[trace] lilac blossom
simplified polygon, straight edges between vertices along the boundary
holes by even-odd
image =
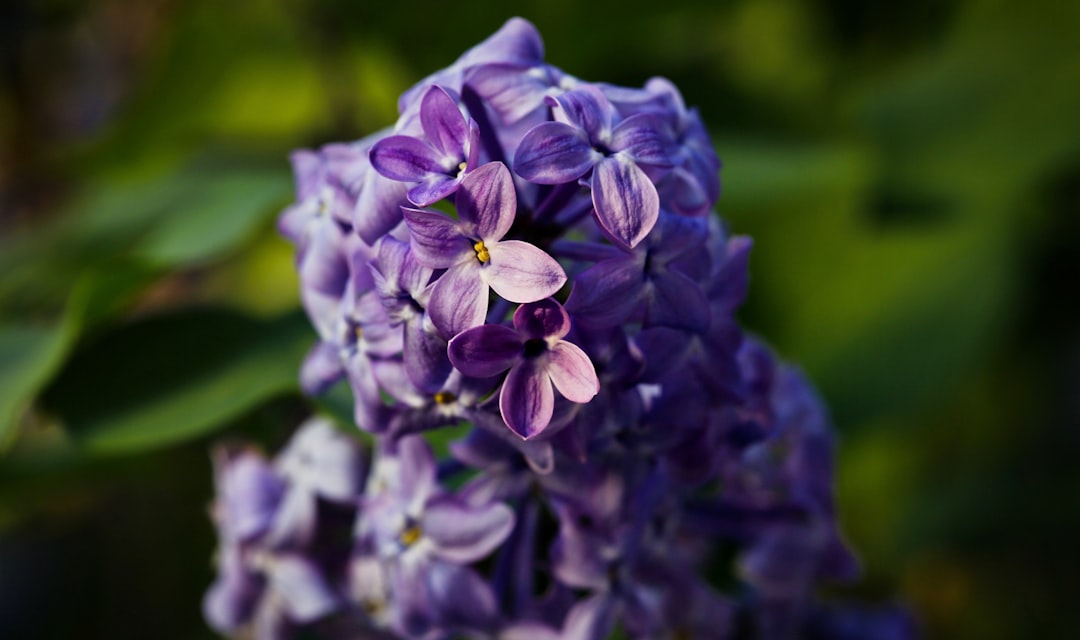
[[[552,299],[521,305],[513,316],[513,328],[497,325],[483,325],[463,332],[449,342],[449,356],[455,367],[467,375],[479,377],[491,376],[510,369],[500,393],[500,411],[508,427],[524,439],[539,435],[549,426],[554,410],[554,388],[571,402],[585,403],[591,400],[599,390],[599,383],[591,361],[579,347],[563,339],[570,331],[570,319],[564,308]]]
[[[558,120],[537,125],[523,137],[514,159],[514,171],[527,180],[541,184],[561,184],[584,178],[591,189],[594,208],[601,227],[616,240],[631,248],[641,242],[655,224],[659,213],[659,195],[646,169],[670,166],[671,162],[666,146],[652,117],[642,113],[620,121],[616,110],[597,87],[586,85],[549,100]]]
[[[489,288],[510,302],[525,303],[540,300],[554,294],[566,281],[565,272],[555,260],[537,247],[522,241],[504,239],[515,219],[517,203],[513,182],[508,170],[500,163],[490,163],[467,176],[456,200],[459,219],[455,220],[440,213],[406,208],[404,213],[412,239],[412,247],[418,261],[427,267],[448,269],[434,284],[429,303],[429,311],[434,324],[450,338],[482,323],[487,313]]]
[[[408,199],[417,206],[426,206],[445,198],[457,189],[465,175],[477,168],[479,157],[479,131],[475,122],[467,119],[458,107],[456,99],[440,86],[434,85],[423,95],[419,115],[425,140],[405,135],[395,135],[384,138],[373,145],[370,152],[371,164],[380,174],[393,180],[417,184],[408,191]]]

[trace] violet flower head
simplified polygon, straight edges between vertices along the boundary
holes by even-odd
[[[497,325],[483,325],[463,332],[449,342],[449,356],[454,366],[467,375],[478,377],[493,376],[510,369],[500,392],[500,409],[507,426],[524,439],[535,437],[547,429],[554,411],[554,389],[571,402],[587,403],[599,392],[599,382],[589,357],[576,345],[563,339],[569,333],[571,325],[569,316],[560,304],[551,299],[520,305],[513,318],[513,328]]]
[[[672,83],[655,77],[639,88],[584,82],[548,63],[536,27],[518,17],[449,66],[413,86],[399,100],[400,117],[391,131],[292,155],[298,200],[281,215],[279,229],[296,247],[301,300],[318,337],[299,374],[303,391],[313,397],[347,385],[353,409],[342,416],[336,394],[321,404],[356,431],[342,430],[323,417],[309,421],[272,461],[250,448],[220,449],[215,470],[219,494],[212,513],[220,535],[219,576],[204,600],[206,620],[222,634],[261,638],[370,638],[382,640],[605,640],[615,631],[632,640],[886,637],[907,640],[915,633],[899,611],[819,605],[814,596],[824,581],[852,579],[859,569],[838,525],[833,493],[833,440],[827,412],[806,378],[741,329],[736,314],[747,294],[750,239],[732,235],[713,209],[720,194],[719,163],[701,119]]]

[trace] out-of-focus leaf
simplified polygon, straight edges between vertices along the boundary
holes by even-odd
[[[266,220],[274,205],[285,200],[291,187],[289,176],[283,171],[237,172],[214,175],[185,176],[191,182],[179,202],[173,201],[137,249],[136,256],[150,264],[164,267],[201,262],[226,252],[250,238],[256,229]]]
[[[76,442],[92,452],[121,453],[160,447],[205,434],[265,399],[296,388],[299,363],[312,340],[310,325],[299,312],[270,321],[261,321],[236,312],[219,309],[203,309],[155,317],[115,329],[75,355],[42,397],[46,407],[60,416]]]
[[[69,343],[69,333],[64,326],[38,326],[4,325],[0,327],[0,451],[12,441],[17,423],[33,397],[41,386],[55,370],[61,361]]]

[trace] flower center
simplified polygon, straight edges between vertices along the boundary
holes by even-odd
[[[409,547],[415,544],[420,538],[422,534],[420,527],[416,524],[412,524],[403,530],[400,535],[400,541],[403,546]]]
[[[456,400],[456,396],[452,393],[445,391],[439,391],[433,396],[434,402],[438,405],[448,405],[454,403]]]
[[[479,240],[472,246],[480,263],[485,264],[490,261],[490,254],[483,241]]]
[[[547,349],[547,344],[545,340],[541,339],[530,339],[525,342],[523,351],[525,358],[534,358],[544,353]]]

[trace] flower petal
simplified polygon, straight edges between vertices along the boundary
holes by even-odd
[[[433,268],[447,268],[457,263],[474,252],[468,238],[463,235],[457,222],[441,213],[402,207],[402,211],[409,229],[411,237],[410,244],[417,260],[423,265]]]
[[[437,499],[427,504],[420,523],[423,534],[434,543],[433,554],[454,563],[461,564],[475,562],[488,555],[503,542],[513,528],[514,516],[510,508],[501,503],[490,504],[483,507],[468,506],[451,499]]]
[[[539,248],[525,242],[514,240],[495,243],[487,246],[490,258],[490,262],[482,267],[481,272],[484,279],[497,294],[509,301],[519,303],[534,302],[550,296],[557,292],[566,281],[567,277],[564,271],[557,261]]]
[[[433,173],[442,173],[446,171],[443,158],[432,146],[418,139],[408,136],[396,135],[385,138],[374,144],[369,154],[372,166],[382,175],[393,180],[408,182],[420,182]]]
[[[627,157],[620,153],[599,162],[595,168],[591,183],[594,207],[601,226],[618,241],[631,248],[637,245],[651,230],[659,217],[659,197],[655,187],[646,174]]]
[[[502,238],[510,228],[515,218],[517,207],[516,192],[510,172],[500,161],[486,164],[465,176],[455,198],[455,203],[460,220],[467,225],[473,224],[480,239],[487,241],[496,241]]]
[[[456,100],[442,87],[433,84],[422,97],[420,112],[421,125],[425,135],[435,149],[446,156],[455,156],[461,153],[468,135],[468,128],[466,119],[459,109]]]
[[[457,190],[460,182],[456,177],[439,173],[431,173],[424,180],[407,192],[407,199],[417,206],[428,206],[445,198]]]
[[[657,166],[672,166],[670,150],[659,132],[663,130],[663,125],[651,114],[639,113],[619,123],[613,130],[610,146],[612,150],[628,154],[635,162]]]
[[[672,270],[664,269],[653,274],[646,298],[647,302],[643,326],[665,326],[699,333],[704,331],[709,325],[709,302],[699,286],[684,274]]]
[[[288,554],[274,558],[270,572],[270,580],[275,591],[279,593],[290,618],[294,621],[301,623],[311,622],[333,612],[341,603],[340,598],[316,566],[309,560],[297,554]]]
[[[545,122],[529,130],[522,139],[516,152],[513,164],[514,170],[517,174],[529,181],[540,184],[561,184],[570,182],[583,176],[602,157],[591,146],[583,131],[567,124],[558,122]]]
[[[427,311],[432,321],[444,337],[452,337],[466,330],[483,324],[488,309],[488,285],[484,283],[480,276],[480,264],[476,261],[460,263],[447,271],[434,283]]]
[[[645,287],[643,265],[636,259],[617,258],[600,262],[578,275],[571,293],[566,302],[566,307],[581,325],[590,328],[604,328],[617,326],[630,318],[637,309]]]
[[[448,355],[454,366],[465,375],[478,378],[491,377],[509,369],[522,358],[523,341],[517,332],[505,326],[485,324],[460,333],[449,342]]]
[[[578,346],[566,341],[559,341],[549,351],[549,357],[546,369],[552,381],[558,391],[567,399],[577,403],[587,403],[599,392],[599,382],[593,364],[585,353]]]
[[[504,420],[511,429],[525,440],[543,432],[550,422],[554,408],[554,391],[549,376],[530,362],[525,361],[512,367],[504,382],[500,396],[500,410]]]
[[[547,299],[522,305],[514,312],[513,323],[518,332],[527,339],[562,338],[569,332],[571,325],[569,316],[564,308],[556,301],[552,299]]]

